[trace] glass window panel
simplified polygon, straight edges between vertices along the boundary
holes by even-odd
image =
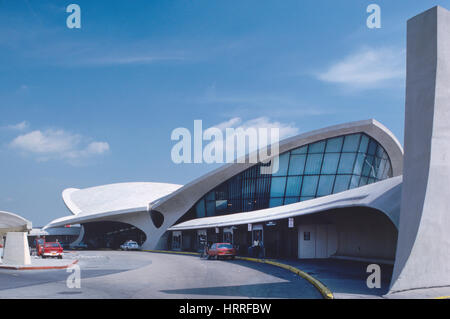
[[[384,175],[385,170],[386,166],[387,160],[383,159],[383,161],[382,159],[378,168],[377,174],[377,178],[379,179],[383,179],[385,178]]]
[[[366,177],[361,177],[360,179],[359,186],[362,186],[367,185],[368,178]]]
[[[360,178],[360,176],[356,175],[352,175],[351,182],[350,180],[350,185],[349,189],[351,189],[355,188],[359,186]]]
[[[283,205],[283,198],[271,198],[269,203],[269,207],[275,207]]]
[[[270,197],[284,197],[286,182],[286,177],[273,177],[272,180],[271,184],[271,188]]]
[[[306,155],[291,155],[289,166],[289,175],[302,175],[304,172],[305,165]]]
[[[367,153],[370,155],[375,155],[376,149],[377,147],[377,143],[373,140],[371,139],[369,144]]]
[[[365,153],[367,152],[367,148],[368,146],[369,140],[368,136],[364,135],[362,135],[361,140],[361,142],[359,148],[359,152]]]
[[[317,193],[317,196],[323,196],[328,195],[332,193],[333,185],[335,177],[334,175],[321,175],[319,181]]]
[[[287,174],[289,158],[290,155],[289,152],[288,152],[279,156],[279,167],[278,171],[275,171],[276,167],[276,165],[273,166],[272,176],[286,176]]]
[[[337,169],[339,161],[340,154],[338,153],[328,153],[324,155],[324,158],[322,168],[322,174],[336,174]]]
[[[322,160],[323,154],[308,154],[305,170],[305,174],[319,174],[321,169]]]
[[[206,200],[215,200],[215,191],[212,191],[210,192],[206,195]]]
[[[373,168],[372,164],[374,157],[372,156],[367,156],[364,162],[364,164],[362,174],[364,176],[373,176]]]
[[[373,178],[369,178],[368,180],[368,184],[371,184],[375,182],[375,179]]]
[[[344,144],[343,147],[342,151],[345,152],[357,152],[359,144],[360,138],[360,134],[351,134],[353,135],[349,135],[345,136]]]
[[[380,158],[376,157],[375,157],[373,161],[373,172],[371,176],[372,177],[376,178],[378,174],[379,167],[382,160]]]
[[[286,197],[284,201],[284,205],[295,203],[299,202],[300,200],[300,198],[298,197]]]
[[[315,196],[319,176],[304,176],[303,178],[302,191],[301,196]]]
[[[365,160],[366,156],[365,154],[359,153],[357,156],[354,169],[352,174],[361,175]]]
[[[387,160],[386,165],[385,171],[383,175],[383,178],[392,177],[392,169],[391,164],[389,160]]]
[[[215,209],[216,205],[215,201],[206,201],[206,204],[207,216],[214,216],[215,214]]]
[[[286,191],[286,195],[284,196],[300,196],[300,191],[302,183],[302,176],[291,176],[293,177],[288,177],[287,182]]]
[[[326,152],[341,152],[342,145],[344,137],[338,137],[336,138],[328,139],[326,147]]]
[[[392,177],[393,175],[392,169],[391,165],[389,165],[389,169],[387,175],[385,176],[389,177]]]
[[[354,165],[356,153],[343,153],[342,152],[340,161],[339,163],[338,174],[351,174],[353,169],[353,165]]]
[[[308,146],[304,146],[299,148],[298,148],[291,151],[291,154],[306,154],[307,152]]]
[[[242,194],[243,198],[252,198],[254,195],[256,190],[255,189],[256,184],[255,186],[256,179],[254,178],[245,178],[242,183]]]
[[[205,211],[205,204],[204,199],[201,199],[196,205],[196,214],[197,218],[205,217],[206,216]]]
[[[378,145],[377,149],[376,154],[377,157],[382,158],[384,157],[384,152],[385,154],[383,147],[380,146],[382,145]]]
[[[300,201],[304,201],[316,198],[312,196],[305,196],[303,197],[302,198],[301,196]]]
[[[228,206],[228,201],[226,200],[218,200],[214,203],[216,203],[216,212],[223,212],[227,210]]]
[[[336,178],[335,184],[334,188],[333,193],[338,193],[347,190],[349,186],[352,175],[338,175]]]
[[[311,153],[323,153],[325,148],[325,141],[321,141],[309,145],[309,149],[308,152]]]

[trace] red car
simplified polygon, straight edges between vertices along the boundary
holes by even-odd
[[[43,258],[51,257],[55,257],[59,259],[63,259],[63,249],[59,242],[45,242],[41,249],[40,254]]]
[[[236,250],[231,243],[215,243],[209,248],[208,253],[208,259],[211,258],[219,259],[220,258],[227,258],[234,259],[236,255]]]

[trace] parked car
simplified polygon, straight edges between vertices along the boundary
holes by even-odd
[[[208,253],[208,258],[213,258],[217,259],[222,258],[227,258],[234,259],[236,255],[236,250],[231,243],[215,243],[209,248]]]
[[[120,249],[123,250],[140,250],[140,248],[136,241],[129,240],[120,246]]]
[[[55,258],[62,259],[63,257],[63,249],[59,242],[45,242],[43,246],[43,249],[40,254],[41,254],[42,258],[53,257],[57,257]]]
[[[42,255],[44,251],[45,239],[41,238],[36,238],[38,239],[35,239],[35,248],[34,252],[32,249],[32,255],[36,254],[38,256],[42,256]]]

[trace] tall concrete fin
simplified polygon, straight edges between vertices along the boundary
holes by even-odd
[[[450,115],[450,12],[441,7],[435,7],[409,20],[407,26],[407,69],[406,92],[404,173],[403,179],[399,235],[394,270],[391,285],[390,293],[406,290],[450,285]]]

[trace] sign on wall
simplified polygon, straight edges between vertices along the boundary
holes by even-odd
[[[289,218],[288,223],[288,227],[290,228],[294,228],[294,218]]]

